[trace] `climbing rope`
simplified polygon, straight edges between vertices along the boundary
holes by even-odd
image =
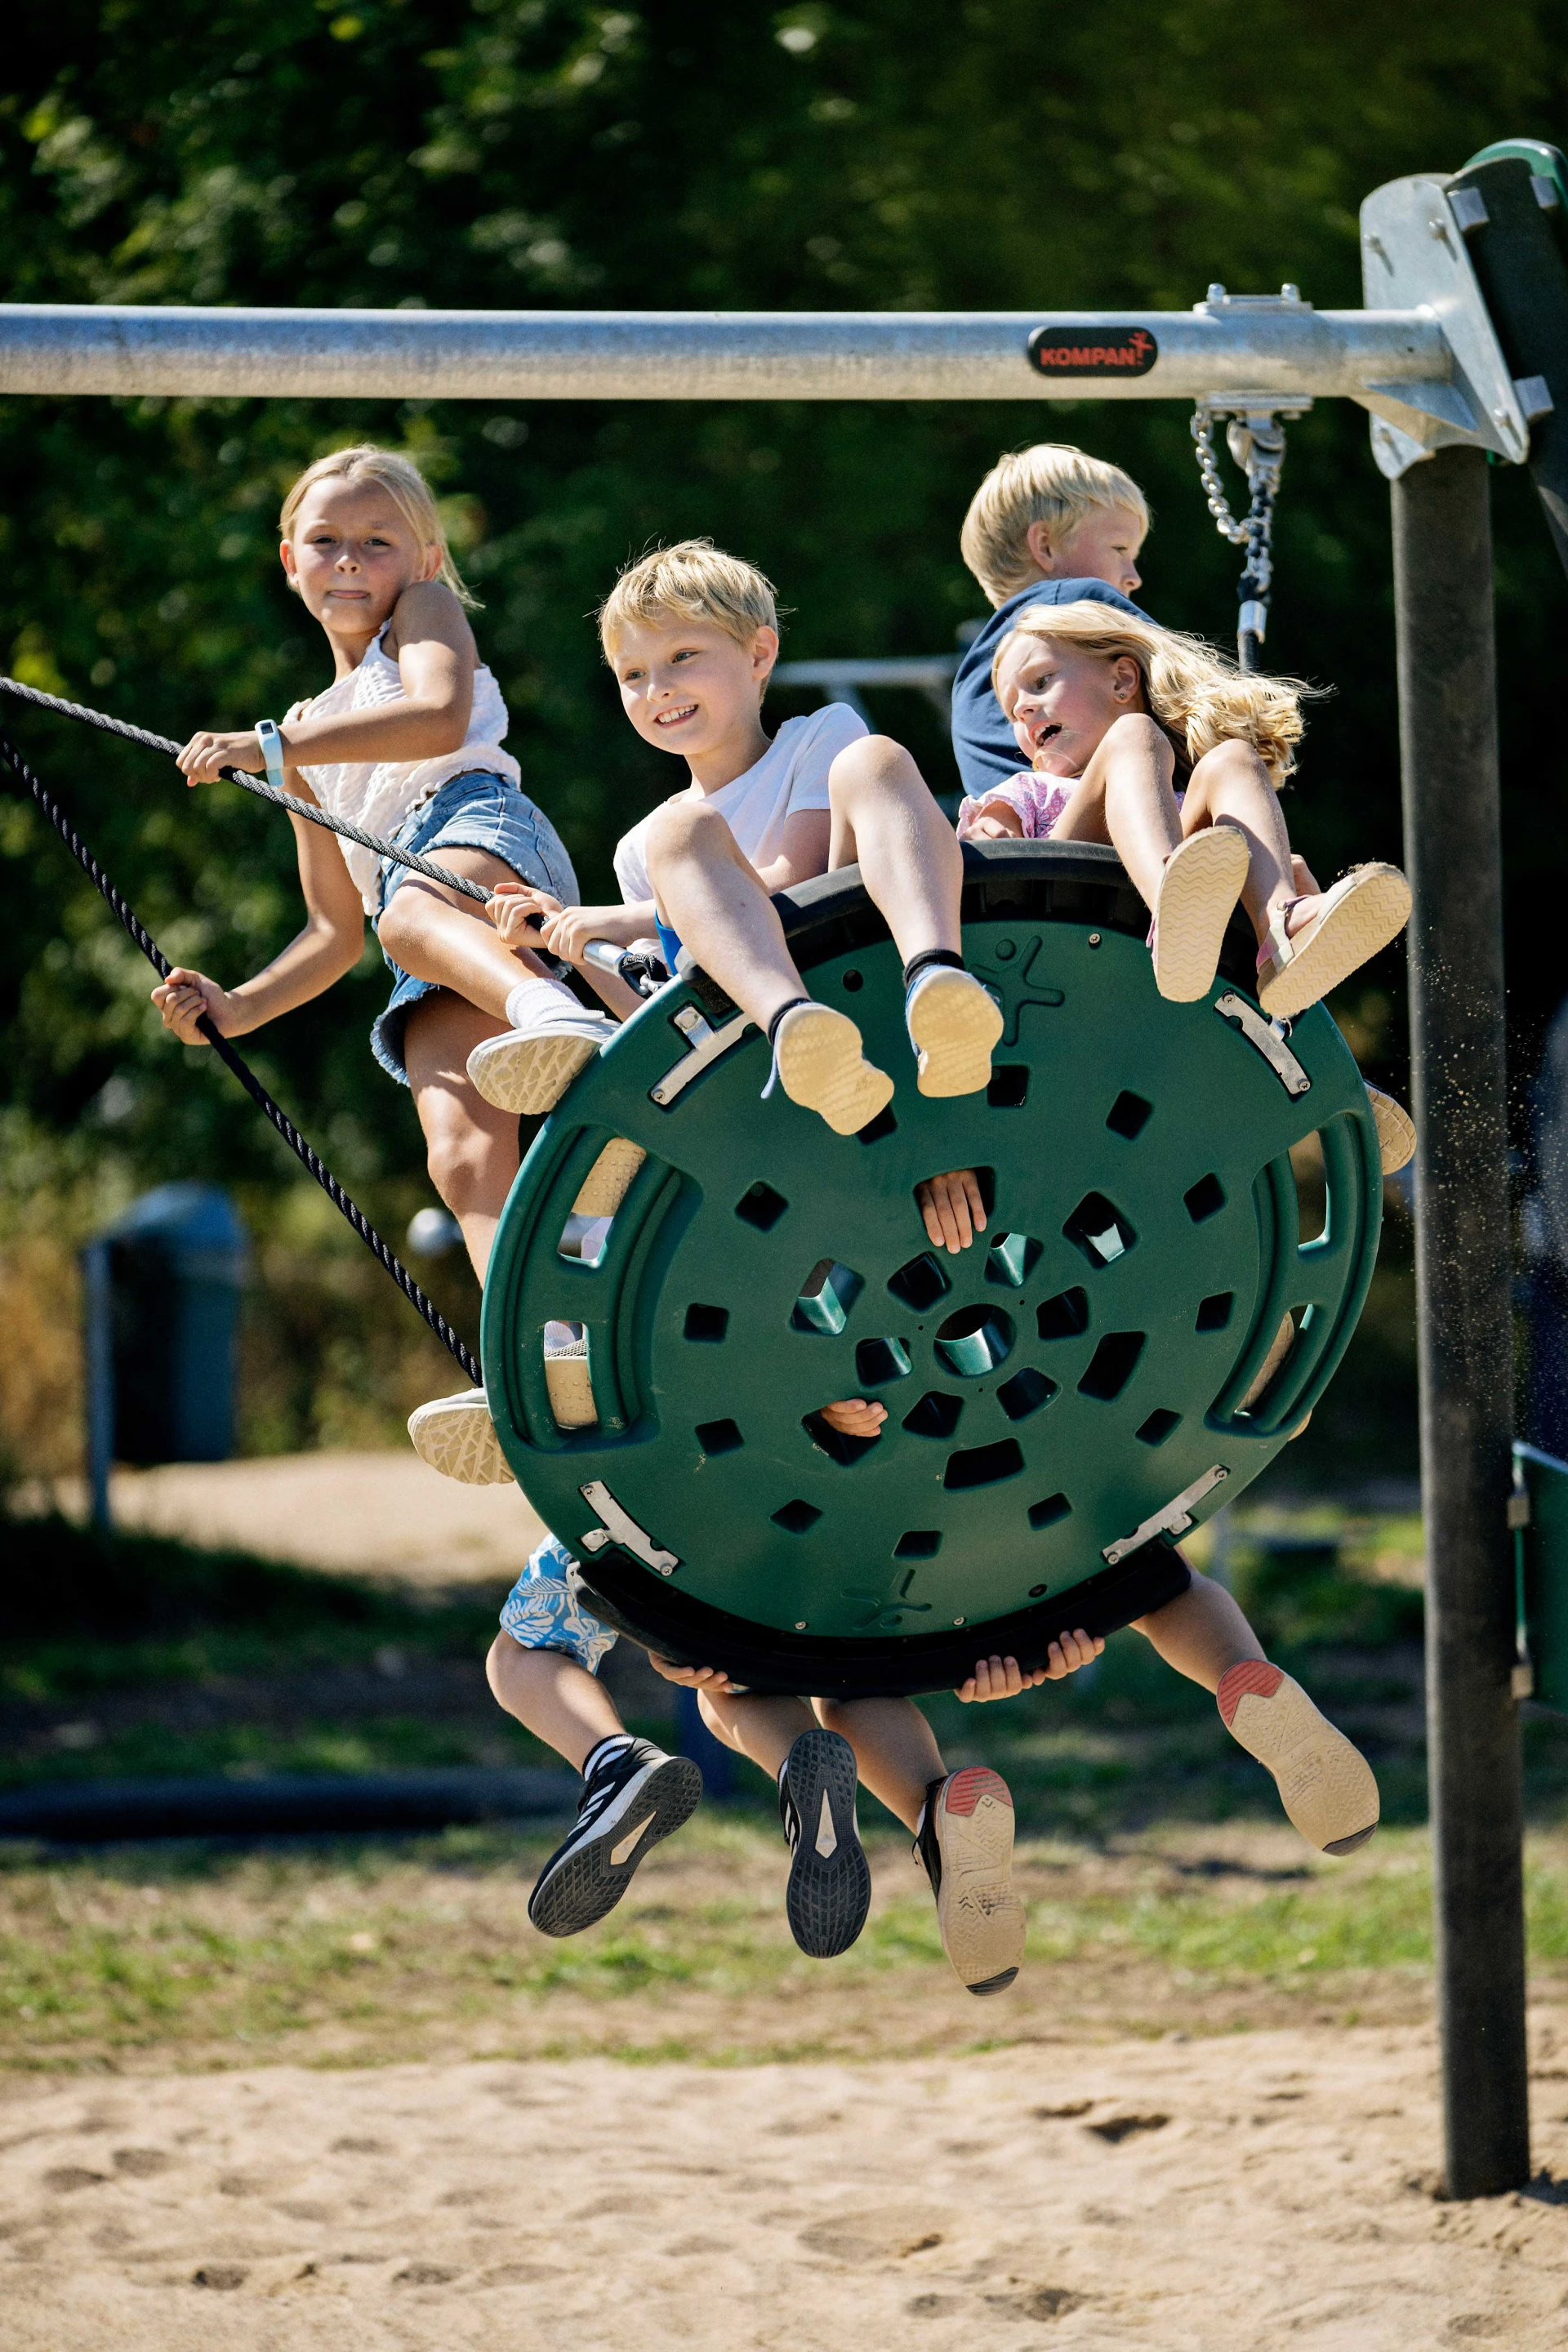
[[[1247,563],[1238,583],[1237,658],[1243,672],[1256,672],[1261,668],[1260,651],[1266,633],[1272,581],[1272,535],[1274,509],[1285,453],[1285,425],[1275,411],[1248,408],[1233,415],[1226,428],[1226,443],[1234,460],[1247,476],[1250,502],[1247,515],[1239,520],[1232,512],[1217,465],[1213,440],[1214,424],[1224,408],[1200,400],[1190,423],[1206,502],[1220,534],[1233,544],[1247,548]]]
[[[304,802],[270,783],[230,766],[221,770],[223,776],[252,794],[287,809],[290,813],[483,905],[492,895],[482,886],[333,815],[314,803]],[[0,676],[0,691],[168,755],[176,756],[182,748],[177,742],[89,708],[45,693],[9,677]]]
[[[196,1024],[205,1037],[476,1386],[484,1384],[480,1365],[237,1051],[205,1014]],[[163,980],[173,967],[137,916],[110,881],[64,813],[4,730],[0,728],[0,758],[31,795],[133,941]],[[104,726],[158,749],[174,749],[163,740],[6,680],[3,685],[26,698]],[[291,802],[305,815],[321,814]],[[269,793],[266,795],[289,802],[289,795]],[[435,871],[435,878],[457,880]]]

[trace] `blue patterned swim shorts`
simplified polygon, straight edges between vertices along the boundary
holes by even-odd
[[[556,1537],[548,1534],[532,1554],[500,1611],[500,1628],[525,1649],[552,1649],[566,1652],[590,1673],[595,1673],[618,1637],[615,1632],[588,1612],[583,1603],[578,1564]]]

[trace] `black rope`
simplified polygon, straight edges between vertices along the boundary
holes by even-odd
[[[244,790],[322,828],[326,829],[483,905],[492,895],[482,886],[333,815],[314,803],[305,802],[261,779],[228,765],[220,773]],[[183,748],[176,741],[33,688],[9,677],[0,676],[0,691],[173,757]]]
[[[197,1024],[202,1034],[476,1386],[483,1386],[482,1368],[437,1309],[226,1037],[205,1014]],[[66,815],[4,730],[0,728],[0,758],[23,783],[143,955],[164,981],[173,968],[144,926],[110,882]],[[101,724],[157,748],[169,748],[159,739],[22,688],[24,697]],[[3,683],[16,691],[15,680]]]

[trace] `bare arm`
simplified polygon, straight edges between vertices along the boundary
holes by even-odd
[[[455,751],[465,742],[472,705],[477,651],[466,615],[454,593],[439,582],[412,583],[399,599],[386,641],[388,651],[395,650],[405,691],[401,700],[333,716],[292,719],[281,731],[289,767],[341,762],[415,761]],[[205,730],[192,738],[177,761],[192,783],[216,780],[226,764],[255,773],[265,765],[254,730],[219,734]]]
[[[301,819],[291,818],[308,919],[295,937],[266,968],[231,992],[196,971],[180,967],[151,993],[166,1026],[185,1044],[205,1044],[195,1024],[204,1013],[224,1036],[242,1035],[321,993],[355,964],[363,947],[364,915],[359,891],[351,877],[335,838]],[[313,798],[303,778],[289,774],[289,784],[300,798]]]

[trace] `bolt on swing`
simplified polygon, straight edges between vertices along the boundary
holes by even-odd
[[[1197,401],[1191,426],[1207,507],[1222,537],[1247,551],[1247,563],[1238,583],[1237,659],[1243,672],[1259,671],[1272,587],[1272,541],[1274,511],[1286,449],[1285,425],[1310,411],[1311,399],[1282,400],[1279,394],[1242,392],[1205,397]],[[1231,457],[1247,479],[1249,502],[1246,515],[1238,519],[1231,509],[1214,447],[1214,426],[1227,419],[1226,439]],[[1287,284],[1278,297],[1231,297],[1220,284],[1209,287],[1205,309],[1302,307],[1298,288]]]

